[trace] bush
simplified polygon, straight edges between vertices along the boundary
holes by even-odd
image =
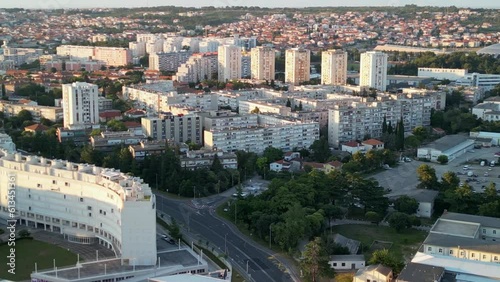
[[[29,231],[25,229],[23,229],[19,231],[18,234],[19,237],[22,238],[30,237],[30,235],[31,235]]]
[[[441,164],[443,165],[448,163],[449,160],[447,156],[445,155],[440,155],[439,157],[438,155],[437,161]]]

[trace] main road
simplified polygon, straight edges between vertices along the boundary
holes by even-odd
[[[215,215],[215,207],[227,198],[221,195],[208,198],[193,200],[183,200],[171,199],[156,192],[157,206],[158,210],[170,216],[185,228],[192,237],[201,240],[203,245],[208,241],[212,246],[216,246],[219,253],[226,253],[232,265],[245,276],[256,282],[285,282],[297,280],[292,278],[289,274],[281,270],[278,265],[281,265],[271,252],[251,240],[244,238],[236,229],[232,224],[229,224]]]

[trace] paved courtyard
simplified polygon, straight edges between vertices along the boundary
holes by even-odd
[[[500,147],[492,147],[490,148],[474,149],[473,152],[468,152],[457,158],[445,165],[441,165],[436,163],[422,162],[413,160],[412,162],[401,163],[395,168],[381,172],[372,176],[382,187],[393,190],[387,196],[398,196],[407,194],[410,191],[415,189],[419,183],[416,171],[421,164],[428,164],[436,170],[436,174],[439,180],[443,174],[448,171],[452,171],[456,173],[465,173],[465,175],[459,175],[462,182],[469,178],[466,174],[469,171],[478,176],[474,182],[468,182],[476,192],[483,192],[483,186],[487,186],[490,181],[496,183],[498,189],[500,189],[500,166],[491,167],[487,166],[482,167],[476,159],[485,159],[489,161],[495,160],[497,162],[499,158],[494,156],[495,152],[500,152]],[[466,171],[462,169],[467,164],[471,168]]]

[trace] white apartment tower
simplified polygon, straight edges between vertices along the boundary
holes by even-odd
[[[290,83],[294,85],[298,85],[302,82],[310,80],[310,50],[306,49],[298,48],[294,48],[286,50],[285,59],[285,83]]]
[[[270,81],[275,79],[275,52],[272,47],[264,46],[260,46],[252,49],[251,52],[251,78],[259,80],[266,80]]]
[[[242,68],[241,64],[242,60],[241,48],[237,46],[223,45],[218,47],[218,81],[225,82],[231,80],[236,80],[241,79],[241,72]]]
[[[382,52],[372,51],[361,54],[360,63],[360,86],[365,87],[374,88],[381,91],[386,91],[387,83],[387,67],[388,55]]]
[[[347,52],[340,50],[328,50],[323,52],[322,51],[321,78],[321,84],[326,85],[345,85],[347,78]]]
[[[99,122],[99,113],[98,90],[98,85],[81,82],[76,82],[71,84],[65,84],[62,86],[63,98],[64,127],[70,128],[76,126],[88,126],[100,123]]]

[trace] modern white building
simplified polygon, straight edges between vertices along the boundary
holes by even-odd
[[[9,135],[4,133],[0,133],[0,149],[6,150],[8,152],[13,152],[16,150],[16,146],[14,142],[13,144],[12,138]]]
[[[259,46],[251,49],[251,78],[258,80],[265,80],[270,81],[275,79],[275,51],[272,47],[264,46]]]
[[[291,108],[284,105],[274,104],[263,101],[254,100],[256,101],[239,101],[239,112],[243,114],[248,114],[253,112],[257,110],[258,113],[269,113],[283,115],[281,116],[286,116],[291,113]]]
[[[62,85],[63,98],[62,102],[63,106],[64,122],[64,127],[69,128],[77,126],[91,126],[99,123],[99,111],[98,90],[98,86],[93,84],[82,82],[74,82],[76,83]]]
[[[242,59],[241,48],[233,45],[223,45],[218,47],[218,80],[222,82],[233,80],[237,80],[241,79],[242,75],[241,73],[242,69]]]
[[[361,54],[360,61],[360,86],[365,87],[373,88],[382,91],[386,91],[387,85],[387,67],[388,55],[382,52],[370,51]]]
[[[417,158],[427,159],[436,163],[438,158],[441,154],[447,156],[449,161],[451,161],[463,154],[474,147],[474,140],[469,139],[467,136],[459,135],[447,135],[433,142],[417,149]]]
[[[200,117],[192,115],[164,115],[161,117],[147,117],[141,118],[141,122],[144,134],[149,137],[155,140],[172,140],[177,143],[181,143],[192,142],[198,144],[202,144],[202,126]]]
[[[364,256],[365,255],[331,255],[330,258],[328,264],[329,262],[330,267],[336,270],[354,270],[358,269],[363,268],[367,265],[365,265],[366,262]]]
[[[146,47],[145,42],[129,42],[129,48],[131,52],[132,57],[136,58],[138,57],[142,57],[146,55]]]
[[[455,81],[462,78],[468,73],[468,69],[459,69],[439,68],[435,68],[419,67],[418,70],[418,77],[430,77],[435,79],[442,80],[447,79],[451,81]]]
[[[2,151],[0,155],[0,195],[7,195],[9,189],[14,188],[16,193],[16,218],[19,224],[34,228],[38,228],[64,235],[70,241],[83,244],[96,242],[111,249],[122,259],[137,265],[154,265],[156,261],[156,219],[155,196],[148,185],[140,179],[109,169],[34,156],[25,157],[18,153]],[[4,220],[11,219],[9,215],[7,197],[0,197],[0,218]]]
[[[330,50],[322,52],[321,77],[321,84],[326,85],[342,85],[346,84],[347,76],[347,59],[348,55],[347,52],[340,50]]]
[[[446,268],[444,270],[457,274],[457,281],[498,281],[500,278],[500,244],[497,243],[500,238],[500,219],[489,217],[455,213],[445,211],[441,217],[436,221],[422,245],[420,249],[412,260],[412,262]]]
[[[103,61],[105,65],[112,66],[124,66],[131,62],[132,62],[132,53],[128,48],[106,47],[83,46],[69,45],[62,45],[56,48],[57,55],[62,56],[67,56],[74,60],[83,61],[95,60],[99,61]]]
[[[456,80],[455,84],[459,86],[468,86],[482,88],[485,92],[494,89],[500,82],[500,74],[488,74],[470,73],[461,78]]]
[[[23,110],[26,110],[30,112],[35,122],[40,122],[41,118],[45,118],[53,122],[60,122],[63,118],[63,110],[61,107],[41,106],[36,104],[28,103],[30,104],[11,102],[13,101],[0,101],[0,112],[3,112],[4,116],[8,118],[16,115]]]
[[[293,85],[298,85],[302,82],[309,81],[310,79],[310,50],[308,49],[296,48],[292,48],[285,51],[285,83],[289,83]]]

